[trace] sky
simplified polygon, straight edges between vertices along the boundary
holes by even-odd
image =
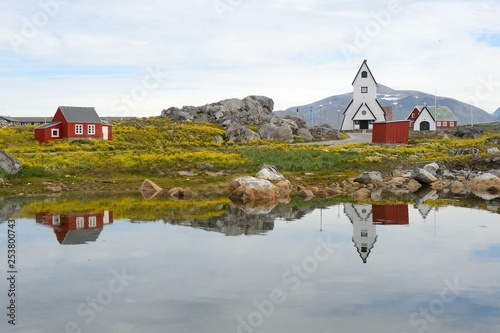
[[[230,98],[243,98],[249,95],[263,95],[274,99],[276,111],[310,103],[334,95],[352,92],[351,82],[365,58],[377,82],[395,89],[416,90],[453,98],[472,104],[488,112],[494,112],[500,105],[500,20],[500,2],[496,0],[453,1],[441,0],[198,0],[32,0],[14,1],[0,0],[0,109],[3,116],[52,116],[59,106],[94,106],[100,116],[158,116],[163,109],[188,105],[198,106]]]

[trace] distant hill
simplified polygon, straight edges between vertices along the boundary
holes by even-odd
[[[274,111],[277,115],[282,116],[289,115],[298,116],[309,123],[309,110],[312,105],[314,109],[315,124],[328,123],[334,128],[338,128],[343,116],[344,111],[352,99],[352,92],[344,94],[333,96],[305,105],[291,107],[283,111]],[[395,90],[383,85],[379,84],[377,98],[382,106],[393,106],[393,120],[405,120],[413,108],[417,105],[434,105],[435,101],[434,95],[417,91],[407,90]],[[459,125],[471,124],[471,105],[452,98],[437,96],[437,103],[441,105],[449,107],[458,119]],[[473,123],[489,122],[494,121],[500,118],[500,107],[494,115],[472,105]]]
[[[495,120],[499,120],[500,122],[500,108],[499,108],[493,113],[493,118],[494,116]]]

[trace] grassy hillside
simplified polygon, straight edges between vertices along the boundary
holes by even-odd
[[[45,188],[55,185],[62,186],[64,191],[135,191],[145,178],[149,178],[165,188],[176,186],[190,187],[196,190],[219,192],[224,191],[230,180],[236,176],[255,174],[263,163],[272,164],[295,184],[309,184],[317,182],[331,183],[367,170],[391,170],[395,167],[406,167],[431,161],[467,161],[471,156],[451,157],[448,151],[462,147],[479,147],[483,153],[494,144],[488,138],[496,134],[492,132],[478,139],[434,138],[413,139],[408,146],[386,146],[367,144],[336,146],[314,146],[296,145],[261,140],[243,145],[226,142],[216,143],[214,136],[224,136],[224,130],[216,125],[205,123],[179,123],[163,118],[144,118],[114,124],[112,141],[87,140],[67,141],[58,141],[42,144],[33,138],[33,127],[13,127],[0,129],[0,149],[9,152],[23,163],[24,167],[20,174],[10,177],[3,176],[4,182],[0,184],[0,194],[26,194],[51,192]]]

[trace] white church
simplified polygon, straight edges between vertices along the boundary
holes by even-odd
[[[377,87],[378,85],[367,64],[367,60],[364,60],[352,83],[353,89],[353,98],[344,113],[344,117],[342,123],[341,130],[345,131],[364,130],[371,130],[374,122],[380,122],[392,119],[386,119],[386,113],[384,109],[377,100]],[[389,118],[393,118],[391,114]]]

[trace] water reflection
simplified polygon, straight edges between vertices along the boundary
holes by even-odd
[[[239,208],[224,201],[172,203],[160,196],[146,202],[142,198],[110,198],[95,200],[74,200],[52,199],[41,202],[33,201],[3,206],[18,221],[17,232],[22,273],[19,282],[19,326],[9,327],[0,321],[0,332],[135,332],[153,333],[158,332],[255,332],[291,333],[307,331],[316,332],[417,332],[427,326],[428,333],[498,332],[500,252],[498,202],[489,202],[480,209],[431,205],[332,203],[322,201],[304,204],[300,201],[274,207],[266,215]],[[116,288],[117,275],[130,277],[123,288]],[[0,290],[8,290],[7,279],[0,281]],[[442,292],[452,283],[456,292]],[[283,296],[271,304],[276,293]],[[1,224],[2,236],[7,224]],[[82,244],[62,247],[58,244]],[[242,322],[253,326],[240,326]]]
[[[113,215],[111,211],[105,211],[98,213],[88,213],[84,214],[80,213],[70,214],[60,214],[52,212],[42,211],[44,212],[37,212],[35,218],[36,223],[53,228],[55,234],[58,242],[62,245],[77,245],[86,244],[90,242],[95,242],[98,238],[105,225],[113,224]]]

